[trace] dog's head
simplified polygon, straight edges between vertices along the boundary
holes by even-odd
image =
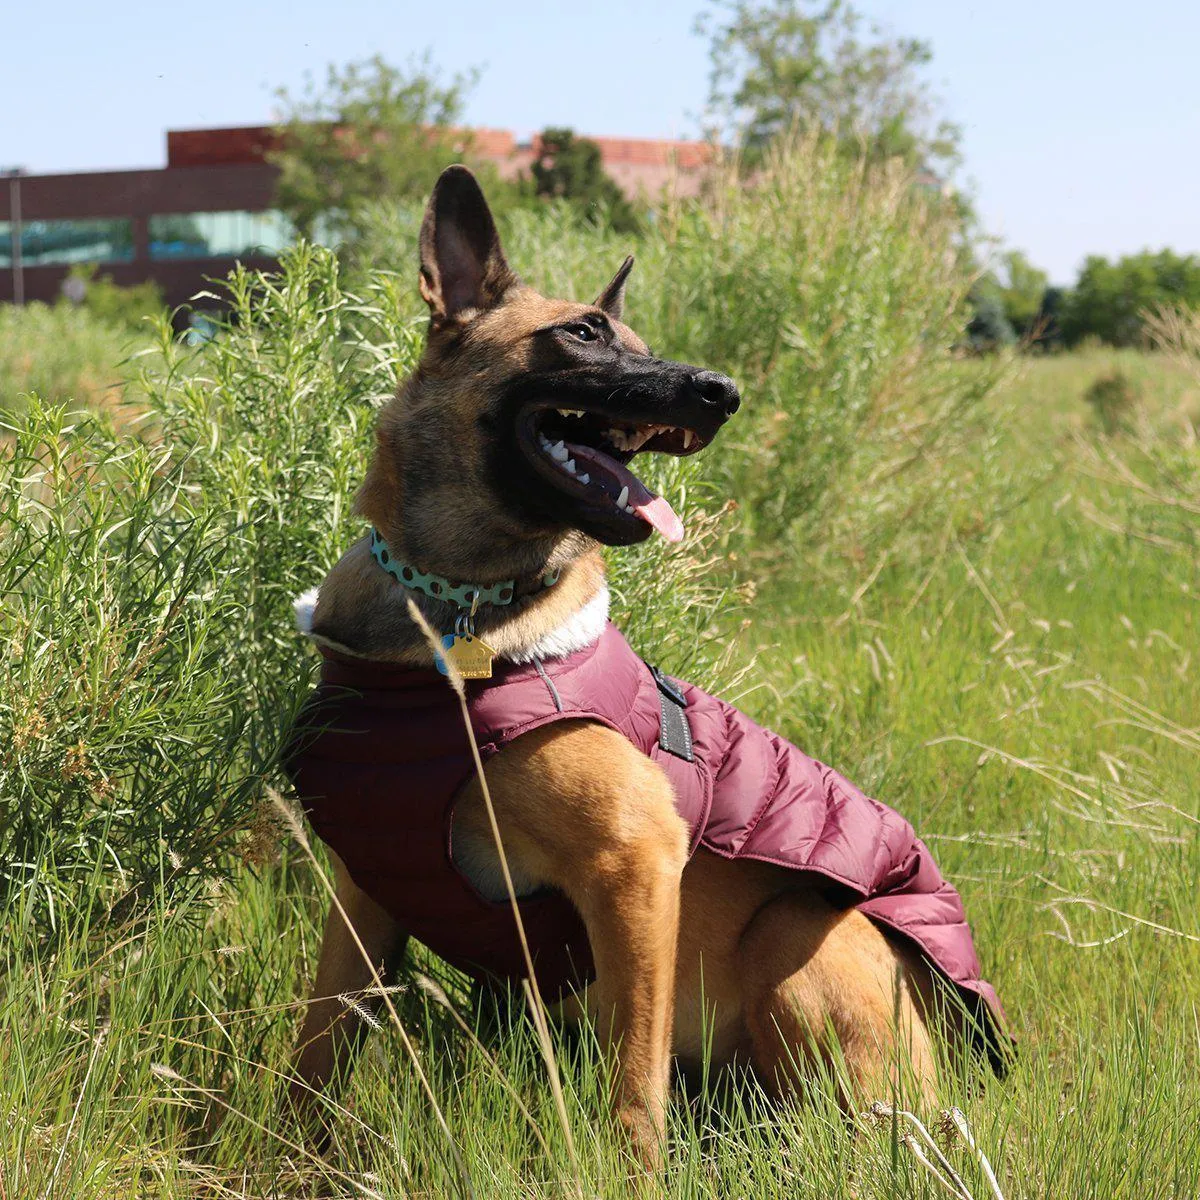
[[[592,305],[546,298],[521,283],[506,261],[490,210],[475,177],[463,166],[444,171],[429,201],[420,236],[420,289],[432,313],[428,342],[418,368],[381,417],[375,458],[358,506],[412,562],[458,579],[484,579],[559,565],[595,544],[625,545],[643,541],[655,530],[672,541],[682,537],[682,525],[666,500],[653,494],[630,469],[637,453],[692,454],[707,445],[739,404],[738,390],[725,375],[657,357],[621,318],[630,257]]]

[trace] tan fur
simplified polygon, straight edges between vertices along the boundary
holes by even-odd
[[[603,565],[596,542],[579,532],[541,536],[514,526],[497,507],[483,479],[483,443],[477,415],[489,395],[531,366],[530,335],[543,327],[595,310],[593,306],[546,299],[527,287],[516,287],[499,307],[477,317],[451,355],[443,339],[432,336],[418,369],[379,415],[375,453],[356,501],[356,511],[378,528],[400,557],[453,580],[484,582],[556,569],[564,573],[559,586],[480,625],[480,633],[501,655],[529,643],[533,629],[552,629],[594,595],[603,581]],[[313,634],[344,649],[376,659],[422,664],[432,662],[428,647],[414,629],[392,580],[375,567],[365,538],[340,559],[321,587]],[[446,483],[422,494],[419,505],[406,503],[402,477],[405,456],[417,455]],[[644,354],[646,345],[629,327],[613,322],[625,342]]]
[[[408,938],[384,910],[354,885],[342,862],[332,854],[338,902],[357,933],[363,949],[354,941],[337,906],[331,908],[325,927],[316,977],[297,1046],[295,1077],[289,1091],[289,1102],[312,1140],[322,1144],[329,1134],[318,1099],[322,1093],[335,1096],[354,1058],[356,1048],[366,1030],[362,1012],[373,1015],[381,1004],[377,983],[389,981],[402,955]]]
[[[597,969],[585,1003],[616,1058],[614,1107],[642,1160],[653,1165],[661,1153],[671,1054],[698,1063],[708,1041],[715,1064],[746,1060],[782,1095],[815,1069],[829,1068],[848,1107],[904,1090],[927,1099],[934,1083],[926,1012],[933,985],[929,970],[855,911],[837,911],[784,869],[700,852],[687,861],[687,832],[665,774],[618,733],[590,723],[560,722],[521,737],[488,763],[487,776],[509,860],[517,879],[562,890],[583,916]],[[536,365],[539,329],[595,308],[543,297],[512,280],[492,230],[491,258],[477,281],[478,306],[450,311],[442,297],[448,282],[423,258],[422,287],[433,311],[430,341],[417,371],[380,416],[376,451],[358,499],[358,511],[380,529],[397,553],[452,579],[487,581],[561,568],[560,584],[481,617],[481,632],[501,653],[531,645],[584,605],[604,583],[598,544],[580,532],[554,533],[521,526],[490,493],[484,469],[485,437],[480,419],[508,382]],[[350,549],[322,584],[314,633],[352,653],[421,665],[432,658],[406,615],[404,590],[372,562],[365,539]],[[357,1042],[359,1018],[333,997],[365,987],[372,977],[335,911],[327,923],[314,994],[300,1040],[298,1105],[310,1107],[308,1090],[337,1084]],[[339,870],[338,893],[376,964],[390,968],[404,942],[404,933]],[[455,803],[454,837],[494,854],[480,789],[472,780]],[[601,297],[624,344],[635,354],[649,353],[631,329],[615,321],[628,264]],[[434,243],[428,216],[422,248]]]

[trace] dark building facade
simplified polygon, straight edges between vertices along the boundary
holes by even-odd
[[[270,268],[293,235],[287,219],[272,207],[277,171],[265,160],[277,137],[269,127],[168,131],[166,168],[156,169],[39,175],[14,174],[0,180],[0,302],[55,301],[74,264],[91,263],[121,286],[155,280],[171,307],[183,304],[205,287],[208,279],[223,277],[238,260],[252,268]],[[704,143],[598,137],[605,168],[629,194],[656,194],[668,185],[681,194],[694,193],[711,154]],[[508,130],[475,129],[469,132],[472,154],[493,161],[505,177],[526,169],[537,153],[536,143],[520,145]]]
[[[276,175],[274,167],[263,163],[30,176],[16,175],[0,181],[0,301],[54,301],[74,263],[93,263],[122,286],[152,279],[162,287],[168,305],[182,304],[204,286],[205,277],[222,277],[238,259],[252,266],[269,266],[290,235],[286,221],[271,209]]]

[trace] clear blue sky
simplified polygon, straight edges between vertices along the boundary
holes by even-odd
[[[655,136],[692,134],[707,91],[706,45],[691,32],[700,0],[593,0],[589,3],[477,0],[417,4],[364,0],[271,0],[221,6],[69,0],[26,4],[13,2],[2,18],[4,67],[0,72],[0,165],[47,171],[162,164],[166,128],[259,123],[270,118],[275,85],[298,86],[305,70],[378,53],[398,62],[427,48],[445,69],[485,68],[467,114],[470,122],[528,133],[547,124],[566,124],[585,132]],[[979,3],[949,0],[858,0],[859,7],[897,32],[931,39],[936,53],[931,73],[951,117],[964,125],[965,169],[987,226],[1066,283],[1089,251],[1111,255],[1164,246],[1200,253],[1200,4],[1193,0],[1052,0]]]

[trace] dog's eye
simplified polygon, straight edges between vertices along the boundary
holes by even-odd
[[[599,335],[596,329],[592,325],[582,322],[564,326],[565,331],[578,340],[585,342],[589,342],[597,340]]]

